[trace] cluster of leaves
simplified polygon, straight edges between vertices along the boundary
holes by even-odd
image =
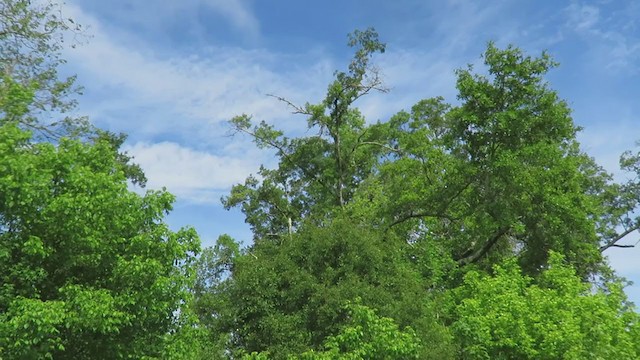
[[[462,358],[471,359],[636,359],[640,354],[636,339],[640,330],[640,318],[627,301],[620,281],[609,282],[603,289],[594,290],[577,276],[573,268],[565,263],[564,257],[557,253],[552,253],[548,266],[536,280],[523,274],[514,260],[495,266],[493,276],[473,271],[467,274],[463,285],[454,292],[458,300],[453,311],[457,320],[452,327],[462,346]]]
[[[462,346],[462,359],[636,359],[640,354],[637,338],[640,333],[640,317],[627,302],[620,281],[609,282],[605,288],[594,290],[576,275],[574,269],[566,264],[564,257],[557,253],[552,253],[548,266],[536,280],[522,274],[514,260],[495,266],[493,276],[475,271],[467,273],[463,286],[455,290],[456,304],[454,312],[456,320],[452,327]]]
[[[373,309],[359,304],[357,300],[355,304],[348,302],[345,308],[347,316],[346,324],[339,331],[337,335],[328,337],[324,343],[321,351],[308,351],[295,358],[306,360],[322,360],[336,359],[340,360],[375,359],[420,359],[419,352],[420,339],[410,327],[400,330],[392,319],[378,316]],[[254,352],[243,359],[253,360],[269,359],[269,354],[265,352],[259,353]]]

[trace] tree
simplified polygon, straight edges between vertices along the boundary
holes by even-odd
[[[437,243],[461,266],[483,262],[488,269],[496,260],[516,254],[527,271],[534,273],[544,265],[549,250],[561,251],[583,276],[598,272],[602,263],[600,252],[612,246],[638,226],[631,214],[637,206],[636,182],[624,186],[613,184],[610,177],[580,150],[570,110],[544,80],[546,72],[556,65],[546,53],[538,58],[526,56],[518,48],[499,49],[490,44],[483,56],[490,76],[475,75],[470,68],[457,71],[461,105],[454,107],[437,98],[420,101],[410,112],[400,112],[387,122],[367,125],[357,110],[350,105],[373,89],[382,89],[377,70],[368,75],[370,53],[384,48],[370,30],[356,35],[351,43],[358,46],[349,74],[337,73],[324,101],[317,105],[293,106],[295,113],[307,115],[309,127],[318,130],[319,135],[291,139],[264,122],[252,128],[249,116],[236,117],[232,122],[233,127],[252,136],[258,145],[275,149],[281,161],[276,169],[260,169],[261,181],[250,176],[243,185],[236,185],[222,203],[228,208],[240,206],[253,230],[256,240],[273,239],[294,231],[302,219],[313,218],[312,214],[327,214],[345,207],[359,191],[366,191],[366,183],[382,184],[387,203],[378,198],[379,218],[389,228],[425,242]],[[623,233],[616,232],[620,225],[626,226]],[[633,165],[628,156],[625,164]],[[617,214],[626,216],[624,223]]]
[[[453,324],[452,328],[462,348],[460,359],[637,359],[640,354],[636,339],[640,318],[628,304],[619,282],[608,282],[606,288],[594,292],[588,284],[583,282],[560,254],[552,252],[549,264],[537,280],[523,274],[515,261],[508,261],[504,264],[495,266],[493,276],[473,271],[466,274],[463,286],[454,292],[457,300],[454,311],[457,320]]]
[[[581,152],[575,136],[579,129],[573,124],[568,107],[542,78],[555,63],[545,54],[538,58],[526,56],[517,48],[498,49],[490,43],[483,57],[490,76],[472,74],[472,68],[457,71],[460,106],[452,107],[439,98],[424,100],[415,105],[410,113],[400,112],[387,123],[392,129],[389,143],[403,155],[382,163],[379,182],[386,184],[389,193],[385,216],[390,226],[416,234],[430,243],[440,244],[460,266],[482,264],[487,267],[505,257],[518,256],[524,269],[533,274],[545,264],[549,250],[561,251],[579,270],[582,275],[597,272],[602,260],[598,247],[597,220],[603,215],[602,204],[596,193],[608,186],[598,180],[607,175]]]
[[[66,40],[75,46],[76,37],[82,33],[81,26],[70,19],[64,17],[58,4],[48,1],[34,3],[28,0],[4,0],[0,6],[0,61],[2,65],[0,72],[0,88],[13,82],[34,90],[33,99],[28,103],[29,110],[18,117],[14,114],[6,113],[1,114],[4,121],[16,121],[23,128],[35,131],[37,135],[47,138],[57,138],[63,135],[80,135],[86,133],[90,127],[86,119],[69,117],[64,117],[60,120],[52,120],[48,118],[49,113],[60,117],[75,107],[76,103],[72,96],[81,91],[75,84],[75,76],[60,79],[57,68],[66,61],[60,55]]]
[[[187,267],[198,250],[199,242],[193,228],[172,232],[162,220],[171,207],[174,197],[165,191],[149,191],[144,197],[128,190],[125,170],[110,142],[98,141],[92,145],[62,138],[57,145],[33,141],[30,133],[20,129],[15,122],[0,125],[0,264],[0,353],[9,358],[104,359],[129,358],[160,358],[174,340],[180,334],[179,325],[189,323],[186,310],[181,307],[189,298],[190,279]],[[20,91],[16,104],[26,92]]]
[[[236,324],[234,320],[236,311],[230,289],[233,283],[230,278],[235,267],[235,263],[240,255],[240,245],[227,235],[223,235],[218,238],[215,246],[203,250],[194,264],[195,280],[192,289],[194,296],[190,307],[199,320],[199,326],[205,333],[203,342],[206,355],[202,358],[224,358],[231,348],[230,344]]]

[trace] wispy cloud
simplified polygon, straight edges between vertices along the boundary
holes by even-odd
[[[566,30],[574,33],[583,38],[583,40],[592,50],[590,54],[598,63],[613,71],[620,71],[636,73],[640,70],[637,65],[640,60],[640,34],[638,30],[640,26],[640,8],[636,1],[622,1],[614,3],[616,9],[609,9],[606,17],[601,15],[602,9],[595,4],[586,4],[580,1],[574,1],[565,9],[566,19]],[[612,4],[598,4],[602,6],[612,6]]]
[[[68,5],[66,11],[72,17],[85,24],[89,24],[93,37],[88,44],[68,51],[67,57],[83,83],[90,85],[85,103],[98,119],[106,120],[109,126],[130,130],[131,120],[135,118],[136,131],[150,134],[172,132],[219,123],[241,113],[255,114],[264,118],[286,118],[290,114],[287,108],[265,94],[272,93],[290,96],[293,101],[303,102],[309,99],[318,98],[332,72],[331,61],[321,54],[315,56],[279,54],[259,49],[249,50],[230,47],[208,47],[195,54],[177,57],[156,55],[153,51],[132,46],[135,41],[107,32],[102,23],[76,6]],[[227,2],[210,0],[211,4],[237,14],[239,21],[252,23],[241,11],[240,2]],[[130,114],[122,118],[107,115],[121,113],[138,108],[142,112],[151,108],[151,114]],[[100,94],[109,93],[108,101],[102,101],[92,94]],[[163,119],[153,118],[164,115]]]
[[[577,31],[593,31],[598,24],[600,16],[600,11],[597,7],[590,5],[586,5],[575,3],[570,4],[566,9],[568,20],[567,25]]]

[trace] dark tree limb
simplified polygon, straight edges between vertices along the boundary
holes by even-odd
[[[491,239],[484,244],[481,248],[467,256],[461,258],[456,260],[459,265],[462,266],[470,264],[475,262],[482,258],[510,229],[509,227],[503,227],[497,231]]]
[[[411,219],[420,218],[435,218],[446,219],[451,221],[455,220],[449,216],[443,213],[439,213],[423,211],[421,212],[410,212],[403,215],[391,223],[388,227],[389,229],[406,221]]]
[[[627,248],[631,248],[635,247],[635,243],[634,245],[628,244],[624,245],[614,244],[609,247]]]
[[[366,141],[357,143],[355,148],[357,148],[363,145],[370,145],[377,146],[381,148],[383,148],[391,152],[393,152],[403,154],[402,150],[388,146],[388,145],[373,141]]]
[[[407,214],[402,215],[388,226],[387,230],[408,220],[416,218],[423,218],[427,217],[445,219],[452,221],[452,222],[459,219],[458,217],[452,217],[446,214],[449,207],[453,202],[457,198],[474,182],[470,181],[463,186],[441,206],[439,211],[434,212],[424,211],[417,212],[411,211]]]

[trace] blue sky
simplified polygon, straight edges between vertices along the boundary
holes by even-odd
[[[243,112],[292,132],[302,130],[306,119],[291,115],[284,105],[264,94],[277,94],[298,103],[320,101],[335,69],[344,69],[352,53],[345,45],[347,32],[374,26],[387,44],[387,52],[375,59],[391,92],[369,96],[357,104],[370,121],[382,120],[426,97],[441,96],[455,103],[454,70],[470,63],[480,65],[480,55],[489,39],[502,46],[512,43],[535,55],[546,49],[562,64],[548,75],[549,82],[572,107],[575,122],[586,129],[579,136],[583,149],[621,179],[625,176],[617,171],[618,155],[639,140],[640,92],[640,2],[629,0],[605,1],[484,1],[460,0],[438,1],[410,0],[382,1],[328,0],[322,1],[178,0],[67,0],[63,13],[86,26],[91,37],[83,45],[64,53],[69,62],[65,71],[77,74],[79,83],[86,87],[79,111],[101,127],[130,134],[126,147],[147,172],[151,189],[165,186],[179,198],[169,219],[172,226],[193,225],[201,235],[205,245],[211,245],[220,234],[227,232],[239,240],[249,241],[252,237],[239,211],[224,211],[218,199],[262,164],[273,164],[272,153],[257,150],[246,137],[230,137],[225,121]],[[640,247],[636,249],[609,249],[606,254],[619,273],[638,283],[627,290],[632,299],[640,304]],[[634,243],[639,236],[630,236],[627,242]]]

